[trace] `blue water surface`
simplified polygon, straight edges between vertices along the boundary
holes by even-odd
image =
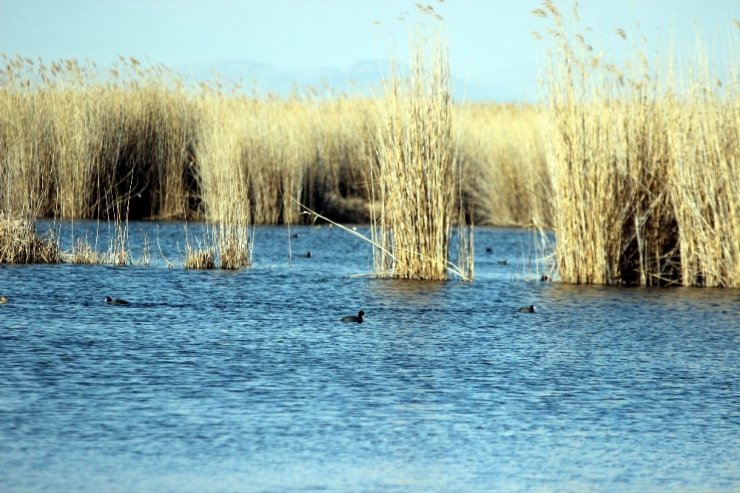
[[[371,246],[334,227],[256,228],[253,268],[239,271],[189,271],[181,268],[186,241],[182,223],[131,223],[129,241],[133,264],[125,267],[77,265],[0,266],[0,293],[9,296],[10,304],[0,306],[0,492],[24,492],[459,491],[740,491],[740,291],[713,289],[625,289],[540,283],[530,236],[522,231],[479,228],[476,233],[476,281],[429,283],[373,279]],[[82,222],[74,230],[107,249],[105,227]],[[367,314],[363,324],[343,324],[337,320],[361,309]],[[105,305],[105,295],[128,299],[130,306]],[[186,242],[194,243],[204,233],[191,225]],[[73,240],[67,225],[59,238],[68,247]],[[537,314],[518,313],[519,306],[536,304]],[[146,236],[149,261],[142,261]]]

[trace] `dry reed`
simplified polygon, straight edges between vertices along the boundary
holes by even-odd
[[[244,169],[242,157],[244,148],[243,136],[244,108],[235,109],[227,102],[220,100],[205,103],[204,114],[208,122],[198,144],[198,177],[206,208],[206,220],[213,225],[217,225],[218,230],[213,230],[211,249],[218,252],[222,267],[231,269],[248,266],[251,261],[251,246],[248,232],[251,221],[247,179],[247,170]]]
[[[103,260],[99,254],[93,248],[88,241],[78,238],[77,237],[71,251],[68,255],[65,255],[65,261],[74,264],[84,264],[91,265],[103,263]]]
[[[545,142],[546,116],[541,107],[525,105],[501,105],[477,103],[469,103],[458,107],[456,115],[461,123],[460,153],[463,169],[463,190],[471,207],[475,212],[476,222],[503,226],[526,225],[530,224],[547,227],[552,225],[551,185],[547,171]]]
[[[737,62],[732,62],[731,75],[719,88],[703,62],[704,76],[688,73],[689,85],[679,85],[670,70],[651,68],[644,53],[638,51],[632,64],[622,67],[605,63],[581,35],[570,33],[563,16],[551,1],[535,13],[551,18],[556,49],[551,53],[552,66],[549,75],[550,107],[548,113],[552,120],[550,169],[555,203],[556,259],[561,280],[571,283],[650,285],[740,286],[740,119]]]
[[[188,247],[183,266],[186,269],[206,270],[211,269],[215,269],[216,265],[215,260],[215,251],[211,248],[194,248]]]
[[[411,41],[411,67],[408,77],[403,77],[395,70],[385,82],[385,95],[379,102],[374,141],[378,164],[373,176],[373,196],[379,203],[379,214],[373,218],[373,241],[382,247],[374,247],[375,269],[378,276],[406,279],[447,280],[450,267],[449,253],[451,234],[456,212],[461,205],[460,197],[461,169],[457,154],[457,138],[453,121],[453,111],[449,83],[449,66],[446,46],[442,37],[437,32],[430,42],[419,33]],[[459,223],[460,236],[469,235],[468,244],[472,253],[472,235],[467,231],[465,223]],[[465,279],[472,279],[472,271],[462,272],[457,267],[455,271]],[[462,264],[472,268],[472,262]]]
[[[237,87],[229,88],[218,82],[204,84],[199,94],[162,66],[144,68],[134,59],[122,59],[109,75],[102,75],[92,65],[66,60],[45,65],[3,55],[6,66],[0,86],[0,180],[0,209],[30,217],[133,219],[152,217],[168,219],[204,218],[207,209],[218,216],[220,195],[198,188],[219,171],[200,168],[223,165],[213,157],[221,146],[233,152],[228,170],[246,188],[251,224],[290,224],[305,220],[289,196],[330,217],[349,222],[366,222],[370,216],[368,170],[376,158],[371,137],[378,100],[339,94],[320,96],[315,92],[287,97],[248,95]],[[467,107],[452,106],[454,117],[468,123],[461,129],[459,149],[465,169],[463,190],[481,220],[489,224],[528,224],[532,217],[544,217],[541,204],[529,204],[528,189],[544,193],[538,168],[541,158],[541,143],[536,143],[536,109],[480,104]]]
[[[1,210],[15,210],[19,213],[66,218],[105,217],[124,204],[131,216],[139,218],[159,215],[163,217],[183,216],[188,212],[192,181],[190,169],[195,131],[193,106],[178,80],[161,67],[143,70],[135,59],[123,60],[115,79],[101,80],[94,67],[68,60],[47,66],[20,58],[11,59],[2,54],[6,65],[0,85],[0,109],[5,117],[0,122],[0,177],[7,186],[0,191]]]
[[[42,238],[36,233],[34,222],[23,218],[16,217],[0,212],[0,263],[20,264],[25,263],[59,263],[62,259],[57,244],[53,238]]]

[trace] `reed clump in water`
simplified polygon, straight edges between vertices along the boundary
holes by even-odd
[[[232,269],[249,266],[251,262],[251,243],[249,235],[249,227],[251,222],[249,189],[248,182],[249,176],[244,161],[245,107],[235,108],[231,102],[218,98],[204,103],[204,116],[207,120],[197,148],[198,156],[198,178],[202,194],[206,220],[213,231],[209,248],[216,252],[221,268]]]
[[[379,211],[373,222],[375,271],[380,276],[404,279],[447,280],[450,268],[449,253],[452,228],[461,204],[460,196],[461,168],[457,153],[457,138],[453,121],[453,110],[449,84],[449,65],[446,46],[438,32],[430,42],[418,33],[411,44],[411,68],[407,78],[395,72],[384,83],[384,96],[379,102],[374,138],[377,166],[372,176],[373,196],[379,203]],[[469,238],[468,250],[458,252],[464,256],[472,253],[472,238]],[[460,237],[469,235],[464,223],[460,223]],[[466,279],[472,279],[472,271],[462,273],[458,268],[457,273]]]
[[[65,60],[48,65],[19,57],[12,59],[2,54],[5,69],[0,80],[0,111],[9,117],[0,122],[0,177],[6,186],[0,189],[0,210],[34,211],[37,216],[72,218],[105,218],[124,203],[132,218],[185,216],[190,206],[192,149],[196,131],[193,105],[178,78],[162,67],[143,68],[135,58],[123,59],[107,78],[103,78],[92,64],[81,64],[74,60]]]
[[[211,248],[192,248],[188,246],[183,265],[185,269],[203,270],[216,269],[215,257],[216,258],[214,250]]]
[[[247,231],[244,237],[239,236],[240,232],[233,224],[220,223],[215,225],[209,224],[207,230],[202,239],[197,241],[193,246],[190,241],[186,241],[186,252],[183,265],[186,269],[208,270],[218,268],[228,270],[234,270],[251,266],[251,245],[250,236]]]
[[[560,12],[549,0],[534,14],[552,19],[557,49],[550,54],[553,62],[549,75],[549,115],[552,119],[550,171],[552,178],[555,209],[556,259],[560,277],[564,282],[629,285],[740,286],[740,136],[738,110],[740,103],[737,62],[731,62],[730,78],[718,86],[703,62],[703,76],[689,73],[687,85],[680,86],[668,70],[663,73],[650,69],[646,56],[638,51],[635,63],[624,68],[605,63],[581,35],[570,35]],[[626,37],[624,30],[618,30],[619,37]]]
[[[93,265],[102,263],[102,258],[87,241],[80,238],[77,238],[69,254],[65,255],[65,261],[66,261],[72,264],[80,264]]]
[[[22,264],[27,263],[61,263],[61,255],[56,242],[50,238],[43,238],[36,233],[34,221],[19,218],[0,212],[0,263]]]

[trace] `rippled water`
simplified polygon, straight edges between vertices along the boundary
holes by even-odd
[[[514,230],[477,230],[477,278],[473,284],[396,282],[353,276],[371,271],[370,247],[341,231],[325,228],[257,228],[253,270],[199,272],[165,268],[164,256],[173,262],[184,248],[183,225],[138,223],[131,225],[131,245],[141,245],[145,233],[150,243],[151,266],[1,266],[0,289],[12,301],[0,307],[0,490],[4,492],[65,491],[226,492],[255,491],[735,491],[740,490],[740,290],[626,289],[565,286],[534,281],[535,275],[522,259],[530,252],[528,236]],[[365,323],[348,325],[337,320],[362,308],[366,313]],[[104,295],[126,298],[133,304],[121,307],[103,304]],[[299,232],[289,243],[293,255],[311,251],[311,257],[288,260],[289,236]],[[517,313],[517,307],[534,303],[538,313]]]

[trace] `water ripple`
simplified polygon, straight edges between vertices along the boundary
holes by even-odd
[[[0,481],[4,491],[473,491],[737,491],[740,454],[739,314],[738,291],[685,289],[616,289],[527,282],[511,274],[525,264],[515,259],[525,238],[511,231],[479,229],[479,240],[510,260],[506,267],[482,256],[479,265],[475,284],[399,282],[353,276],[369,266],[370,252],[337,230],[305,228],[291,247],[313,251],[311,259],[288,261],[285,230],[265,227],[253,270],[237,272],[193,272],[161,267],[45,266],[0,267],[0,282],[12,302],[0,308]],[[364,324],[341,324],[338,318],[363,308],[367,315]],[[131,306],[105,305],[106,294],[127,299]],[[517,313],[518,307],[535,303],[538,313]]]

